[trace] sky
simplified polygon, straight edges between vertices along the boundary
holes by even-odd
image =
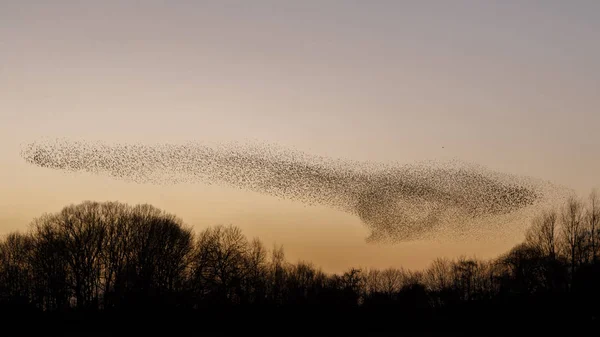
[[[201,141],[220,142],[261,140],[319,155],[364,161],[409,163],[456,158],[503,172],[534,177],[572,188],[583,195],[600,185],[600,42],[600,1],[463,1],[273,1],[129,1],[0,0],[0,234],[27,230],[31,219],[47,212],[56,212],[66,205],[87,200],[149,203],[177,215],[198,231],[215,224],[239,225],[248,237],[260,237],[267,245],[282,244],[290,261],[309,260],[329,271],[341,271],[351,266],[422,268],[436,257],[465,255],[486,258],[503,253],[522,238],[522,232],[511,233],[511,238],[452,242],[413,242],[379,245],[364,242],[369,233],[357,217],[319,206],[311,206],[226,187],[197,184],[162,186],[134,184],[86,174],[72,175],[28,165],[19,155],[21,145],[44,137],[144,143]]]

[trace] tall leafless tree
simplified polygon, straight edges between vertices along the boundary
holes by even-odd
[[[571,275],[573,276],[582,256],[585,243],[585,229],[583,221],[584,211],[583,205],[580,200],[574,197],[571,197],[564,207],[561,218],[563,246],[566,254],[570,261]]]
[[[550,211],[545,211],[540,215],[534,218],[532,222],[532,225],[528,230],[526,234],[526,243],[532,247],[539,250],[541,254],[548,257],[553,260],[556,258],[556,254],[558,241],[558,222],[557,224],[558,216],[555,210],[548,210]]]
[[[588,200],[588,206],[586,210],[586,214],[585,218],[586,222],[589,240],[591,255],[592,263],[596,264],[597,262],[599,246],[598,241],[600,234],[599,228],[600,226],[600,198],[598,194],[597,190],[593,190],[590,194]]]

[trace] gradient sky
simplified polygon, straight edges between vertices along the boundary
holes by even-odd
[[[159,142],[262,140],[317,154],[359,160],[413,162],[423,160],[457,158],[503,172],[533,176],[571,187],[583,194],[600,183],[600,1],[307,1],[122,1],[0,0],[0,234],[27,229],[31,218],[85,200],[118,200],[134,204],[147,202],[178,215],[198,230],[213,224],[235,224],[250,237],[259,236],[268,245],[283,243],[290,260],[307,259],[331,271],[340,271],[352,265],[424,267],[435,257],[465,254],[488,258],[505,251],[523,236],[515,232],[511,240],[481,240],[465,243],[412,242],[394,245],[374,245],[363,242],[369,231],[355,217],[323,207],[310,207],[249,192],[200,184],[165,186],[137,185],[89,175],[70,175],[27,165],[19,156],[20,144],[46,137],[66,137],[89,140]]]

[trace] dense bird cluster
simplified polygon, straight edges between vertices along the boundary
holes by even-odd
[[[553,188],[548,184],[532,179],[494,172],[478,166],[456,162],[404,165],[382,164],[335,159],[312,155],[267,144],[210,146],[197,143],[152,145],[142,144],[115,144],[57,139],[30,143],[23,148],[22,155],[27,162],[43,167],[76,172],[87,172],[139,183],[153,183],[157,184],[198,182],[223,184],[287,199],[299,200],[304,203],[326,205],[358,216],[373,231],[370,240],[388,240],[397,241],[427,238],[442,229],[456,231],[457,225],[482,220],[496,219],[538,205],[552,196]]]

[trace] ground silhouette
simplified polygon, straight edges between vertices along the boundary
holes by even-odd
[[[440,336],[595,335],[598,331],[600,288],[600,202],[593,192],[587,200],[570,199],[561,209],[547,210],[534,219],[524,242],[493,260],[482,260],[464,257],[453,259],[437,259],[425,270],[418,271],[390,268],[384,270],[352,268],[341,274],[330,274],[307,262],[289,263],[285,258],[283,247],[268,249],[257,239],[250,240],[235,226],[214,226],[195,233],[177,217],[149,205],[132,206],[116,202],[84,202],[35,219],[27,233],[11,233],[0,240],[0,314],[4,330],[15,336],[209,336],[257,335],[264,336],[370,336],[381,335]]]

